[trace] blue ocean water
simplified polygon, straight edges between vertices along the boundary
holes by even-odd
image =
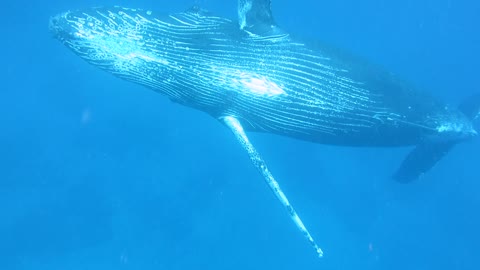
[[[203,113],[172,103],[162,96],[111,76],[86,63],[56,41],[48,31],[48,18],[64,10],[112,4],[171,12],[183,11],[195,3],[223,16],[236,17],[236,0],[128,1],[57,1],[20,0],[4,2],[0,26],[2,37],[0,44],[2,54],[0,100],[0,269],[173,269],[479,269],[480,229],[479,139],[459,145],[421,180],[407,185],[396,184],[389,177],[408,152],[409,148],[385,149],[335,147],[315,144],[264,134],[250,134],[251,138],[325,253],[325,258],[318,259],[263,181],[229,131],[222,125]],[[355,1],[349,0],[327,1],[299,0],[294,2],[273,0],[273,11],[277,22],[286,30],[334,44],[382,65],[454,105],[478,90],[480,4],[473,1],[401,1],[393,4],[378,0]]]

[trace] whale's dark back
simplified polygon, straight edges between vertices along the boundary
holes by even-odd
[[[452,133],[456,134],[471,129],[471,124],[462,114],[417,91],[391,74],[366,62],[326,46],[303,43],[280,31],[261,36],[239,29],[237,23],[196,9],[183,13],[161,16],[149,11],[120,8],[113,8],[64,13],[52,19],[51,28],[60,40],[87,61],[124,79],[141,84],[165,95],[177,102],[206,112],[217,118],[227,115],[236,116],[248,130],[274,133],[316,142],[349,145],[389,146],[415,144],[426,137]]]

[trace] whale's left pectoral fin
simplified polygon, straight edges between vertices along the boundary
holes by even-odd
[[[303,223],[299,216],[281,189],[278,183],[268,169],[266,164],[249,140],[241,124],[238,119],[232,116],[227,116],[222,118],[223,123],[227,125],[234,134],[240,144],[248,154],[253,164],[262,175],[264,179],[277,198],[287,211],[290,217],[300,231],[315,250],[320,258],[323,256],[323,251],[318,246]]]
[[[393,177],[396,181],[406,183],[410,182],[419,178],[423,174],[429,170],[441,159],[447,154],[456,143],[457,142],[453,142],[433,143],[426,142],[415,147],[407,156],[402,163],[400,167],[394,175]]]

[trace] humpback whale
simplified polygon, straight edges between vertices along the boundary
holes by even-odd
[[[268,168],[265,162],[247,136],[247,132],[265,132],[323,144],[388,147],[415,146],[393,177],[402,182],[412,181],[429,170],[456,144],[477,136],[474,124],[479,122],[480,96],[472,97],[458,107],[449,106],[382,68],[341,50],[316,42],[304,41],[283,30],[274,20],[271,10],[271,0],[238,0],[238,21],[221,17],[197,7],[179,13],[165,14],[149,10],[120,7],[103,7],[64,12],[51,18],[49,27],[53,35],[76,54],[90,63],[121,78],[147,87],[178,103],[207,113],[227,126],[233,133],[271,189],[285,208],[296,226],[320,256],[324,253],[318,246]]]

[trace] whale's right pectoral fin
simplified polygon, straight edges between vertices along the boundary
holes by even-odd
[[[294,223],[314,249],[319,257],[323,257],[323,251],[318,246],[303,223],[299,216],[281,189],[279,185],[267,167],[267,165],[248,138],[240,122],[236,117],[230,116],[226,116],[221,119],[225,125],[229,127],[241,145],[248,154],[253,164],[262,175],[265,181],[276,196],[277,198],[287,211]]]
[[[270,26],[275,25],[272,14],[271,9],[271,0],[238,0],[238,16],[240,27],[241,29],[255,27],[261,25],[268,25]]]
[[[433,143],[425,142],[415,147],[407,156],[402,163],[400,167],[397,171],[393,176],[394,179],[399,182],[407,183],[415,180],[432,168],[435,164],[447,154],[456,143],[457,142],[453,142]]]

